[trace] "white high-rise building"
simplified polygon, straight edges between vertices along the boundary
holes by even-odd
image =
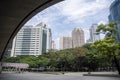
[[[19,55],[32,55],[37,56],[42,54],[43,53],[47,52],[48,49],[51,49],[51,30],[48,28],[46,28],[46,25],[45,25],[41,23],[36,26],[24,26],[18,33],[15,37],[13,41],[11,55],[11,57],[15,57]]]
[[[59,46],[60,44],[59,48],[62,50],[63,49],[67,49],[72,48],[72,38],[71,37],[67,37],[63,36],[64,37],[60,37],[60,39],[59,43],[60,41]]]
[[[84,31],[80,28],[74,28],[72,32],[72,42],[73,48],[78,47],[80,47],[84,45],[85,43],[84,35]]]
[[[90,42],[93,43],[97,40],[100,40],[100,35],[95,34],[97,33],[96,30],[98,26],[97,24],[92,24],[92,25],[89,30],[90,32]]]

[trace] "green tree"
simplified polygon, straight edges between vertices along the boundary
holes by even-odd
[[[19,60],[20,63],[24,63],[29,64],[29,67],[37,67],[37,61],[38,61],[37,57],[33,56],[24,56],[20,57],[17,58],[21,58]]]
[[[61,50],[60,53],[59,57],[60,59],[60,64],[59,64],[61,67],[63,71],[68,70],[70,70],[71,66],[71,65],[70,61],[74,58],[73,55],[73,53],[71,53],[70,49],[65,49],[67,50]]]
[[[84,56],[88,53],[88,49],[83,47],[76,47],[78,48],[74,48],[73,51],[74,56],[78,57],[83,56]]]
[[[117,24],[116,22],[111,22],[108,24],[103,25],[105,24],[101,24],[99,25],[97,30],[95,31],[99,32],[97,34],[103,33],[107,36],[102,40],[96,41],[93,45],[92,43],[92,47],[95,48],[96,52],[96,54],[102,56],[100,55],[104,56],[107,56],[113,60],[114,60],[116,67],[120,75],[120,70],[119,61],[117,57],[118,55],[119,57],[120,43],[116,43],[116,37],[117,31],[115,27]]]
[[[72,69],[75,71],[80,71],[83,65],[84,59],[84,58],[88,52],[88,49],[83,47],[77,47],[73,49],[72,52],[73,56],[73,60],[71,61],[72,65]]]
[[[37,60],[38,66],[45,67],[49,65],[50,59],[43,55],[40,55],[38,58],[38,62]]]
[[[89,51],[92,50],[91,45],[93,44],[89,43],[86,43],[88,44],[85,44],[81,47],[88,49]]]
[[[3,58],[3,62],[8,62],[15,63],[19,62],[19,59],[16,57],[12,57],[4,59]]]
[[[59,59],[59,55],[58,52],[48,52],[50,53],[46,54],[46,56],[49,60],[50,58],[49,65],[51,67],[52,71],[54,71],[58,64]]]
[[[99,66],[99,57],[93,54],[94,53],[90,53],[86,55],[87,64],[89,71],[95,71]]]

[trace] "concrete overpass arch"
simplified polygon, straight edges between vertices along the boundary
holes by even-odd
[[[3,56],[3,55],[5,52],[10,41],[12,41],[12,40],[17,33],[26,22],[39,12],[50,6],[51,6],[61,1],[64,1],[62,0],[1,0],[0,3],[0,61],[2,60]]]

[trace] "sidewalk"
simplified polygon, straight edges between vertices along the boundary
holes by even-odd
[[[118,75],[118,72],[90,72],[90,74],[87,73],[89,72],[67,72],[69,73],[65,73],[64,75],[68,75],[81,76],[95,76],[108,77],[120,77],[120,75]]]
[[[108,77],[120,77],[120,75],[118,75],[118,72],[91,72],[88,74],[83,74],[83,76],[95,76]]]
[[[61,72],[24,72],[24,74],[27,73],[34,73],[47,74],[60,75],[74,76],[92,76],[105,77],[120,77],[120,75],[118,75],[118,72],[90,72],[88,75],[88,72],[64,72],[64,74]],[[16,73],[14,72],[1,72],[4,73]]]

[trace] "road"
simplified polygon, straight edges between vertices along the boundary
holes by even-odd
[[[2,73],[4,74],[0,74],[0,80],[120,80],[120,78],[118,77],[98,77],[86,76],[72,75],[61,75],[47,74],[33,73],[24,73],[20,74],[16,73],[17,74],[11,73],[12,74],[8,73]]]

